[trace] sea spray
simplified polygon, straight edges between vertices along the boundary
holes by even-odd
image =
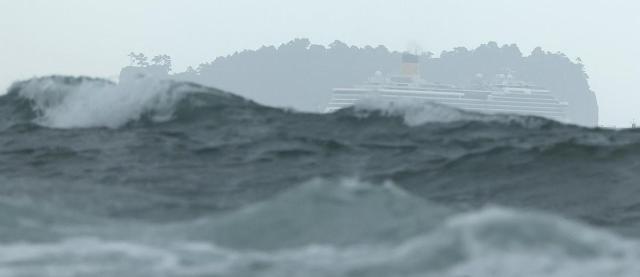
[[[38,115],[34,122],[47,127],[58,128],[80,128],[99,127],[118,128],[131,121],[138,120],[145,114],[153,113],[153,119],[157,121],[165,121],[171,118],[174,107],[184,94],[177,91],[170,90],[171,86],[170,81],[148,78],[134,79],[124,83],[116,84],[101,80],[85,79],[63,82],[58,78],[43,78],[31,80],[22,85],[20,92],[21,96],[33,101],[34,109]]]

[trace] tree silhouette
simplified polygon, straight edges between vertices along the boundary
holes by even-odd
[[[139,53],[137,54],[133,52],[131,52],[128,56],[130,57],[131,61],[131,65],[139,66],[140,67],[144,67],[149,66],[148,59],[143,53]]]
[[[163,55],[158,55],[152,58],[152,60],[151,60],[154,66],[157,66],[166,68],[167,72],[171,71],[172,65],[172,61],[171,57],[165,54]]]

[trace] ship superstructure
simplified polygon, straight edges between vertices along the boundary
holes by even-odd
[[[365,98],[381,98],[387,100],[412,100],[429,101],[447,105],[462,109],[487,113],[505,113],[540,116],[568,123],[567,113],[568,103],[560,101],[547,89],[523,82],[514,80],[510,74],[503,74],[496,76],[496,80],[489,84],[483,86],[479,89],[465,88],[450,85],[431,83],[426,81],[420,77],[418,56],[410,54],[404,54],[402,64],[401,75],[393,76],[384,76],[381,72],[377,72],[365,84],[349,88],[335,88],[330,101],[324,112],[330,112],[350,106]]]

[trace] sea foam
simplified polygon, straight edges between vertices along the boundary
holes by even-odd
[[[589,226],[549,214],[496,207],[489,207],[467,212],[433,214],[434,205],[402,193],[397,188],[359,184],[354,190],[354,179],[340,182],[319,181],[293,189],[275,198],[229,213],[222,218],[214,217],[191,224],[140,226],[134,235],[124,231],[120,237],[115,233],[106,238],[76,236],[56,242],[36,243],[13,242],[0,245],[0,272],[5,276],[233,276],[342,276],[511,277],[515,276],[532,277],[546,276],[563,277],[639,276],[640,245],[637,241],[623,238]],[[206,238],[208,234],[216,234],[224,224],[239,232],[252,231],[255,240],[274,239],[284,247],[254,248],[235,247],[226,236]],[[336,242],[328,236],[319,240],[318,234],[339,235],[343,230],[352,243]],[[377,221],[356,217],[369,208],[382,215]],[[404,234],[402,239],[385,239],[379,235]],[[290,226],[311,224],[307,231],[296,230]],[[370,228],[351,228],[363,220]],[[298,243],[286,246],[287,234]],[[184,236],[190,232],[201,232],[202,237]],[[407,229],[416,229],[416,225],[421,225],[420,232],[403,232]],[[393,214],[414,220],[395,220]],[[361,236],[377,239],[364,241],[356,239]],[[354,222],[345,225],[345,219]],[[281,216],[273,212],[289,214]]]
[[[176,91],[171,91],[171,82],[149,78],[134,79],[117,85],[106,81],[85,80],[72,84],[57,81],[53,77],[29,80],[20,91],[20,95],[33,101],[38,117],[35,123],[52,128],[79,128],[102,127],[115,128],[120,127],[131,121],[140,119],[145,114],[152,112],[154,121],[165,121],[171,118],[174,106],[181,98],[183,94]]]
[[[373,112],[377,112],[385,116],[398,116],[403,118],[406,125],[411,126],[418,126],[429,123],[448,123],[460,121],[470,121],[491,122],[511,124],[515,124],[530,128],[538,128],[543,125],[551,123],[554,121],[544,118],[505,113],[486,113],[475,111],[464,110],[443,104],[430,101],[420,101],[404,99],[395,99],[365,98],[355,104],[354,108],[358,116],[365,117]]]

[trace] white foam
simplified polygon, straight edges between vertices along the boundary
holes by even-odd
[[[366,276],[511,277],[515,276],[530,277],[548,276],[557,277],[598,277],[607,276],[630,277],[640,276],[640,247],[638,242],[623,238],[554,216],[496,208],[488,208],[479,211],[453,216],[440,227],[419,237],[410,238],[399,244],[380,243],[342,246],[310,244],[300,247],[270,251],[240,250],[219,247],[209,242],[190,242],[157,238],[153,240],[118,241],[93,238],[77,238],[49,243],[14,243],[0,245],[0,275],[8,276],[218,276]]]
[[[416,126],[431,122],[449,122],[465,120],[472,120],[480,118],[482,115],[464,111],[444,105],[425,101],[412,101],[404,99],[396,99],[390,100],[375,98],[366,98],[356,103],[354,107],[357,113],[362,116],[366,116],[369,111],[378,111],[387,116],[400,116],[404,118],[406,124],[410,126]]]
[[[310,231],[300,234],[310,236],[307,243],[286,248],[268,249],[244,249],[220,246],[222,242],[181,235],[193,230],[208,233],[206,226],[189,224],[185,222],[169,226],[158,224],[136,226],[134,235],[126,227],[121,234],[109,232],[109,238],[83,237],[77,236],[53,242],[22,242],[0,243],[0,276],[244,276],[278,277],[283,276],[342,276],[499,277],[541,277],[600,277],[605,276],[640,277],[640,242],[618,236],[590,226],[548,214],[495,207],[489,207],[474,211],[449,215],[432,228],[398,241],[380,240],[338,244],[317,242]],[[345,180],[340,186],[321,187],[319,183],[311,183],[311,192],[292,191],[291,197],[304,197],[292,203],[287,197],[277,197],[250,209],[265,209],[275,201],[286,205],[287,209],[316,209],[313,220],[328,222],[317,210],[325,207],[309,207],[310,199],[319,198],[332,204],[357,209],[372,201],[358,201],[358,195],[371,199],[367,194],[396,193],[397,188],[382,189],[353,180]],[[401,215],[407,209],[397,209],[396,201],[418,201],[407,199],[408,195],[379,198],[375,202]],[[280,231],[267,228],[253,228],[255,236],[269,236],[269,232]],[[425,224],[424,219],[417,219],[409,224],[394,224],[398,229],[409,228],[415,224]],[[274,209],[262,216],[273,217],[284,209]],[[325,223],[314,227],[333,234]],[[366,232],[361,229],[349,228],[357,236]],[[413,209],[419,212],[426,212],[430,205]],[[349,220],[358,221],[364,220],[355,214]],[[385,222],[366,223],[373,228]],[[338,192],[340,201],[333,197]],[[304,219],[313,215],[304,214]],[[214,221],[221,219],[213,216]],[[358,205],[350,207],[349,203]]]
[[[178,260],[174,253],[155,247],[116,241],[106,241],[95,238],[75,238],[53,243],[40,244],[30,243],[15,243],[0,246],[0,276],[53,276],[60,277],[91,276],[115,276],[121,274],[127,274],[138,275],[134,272],[149,274],[158,274],[177,266]]]
[[[640,245],[636,242],[620,238],[602,231],[548,215],[526,213],[497,208],[490,208],[453,217],[442,227],[430,233],[398,245],[364,245],[344,247],[310,245],[302,248],[265,253],[245,253],[227,261],[225,276],[352,276],[355,271],[357,276],[380,276],[511,277],[515,276],[530,277],[548,276],[559,277],[597,277],[608,276],[631,277],[640,276]],[[259,274],[249,274],[249,269],[255,264],[264,265]],[[508,233],[519,229],[522,233]]]
[[[460,121],[478,121],[491,122],[514,123],[531,128],[537,128],[548,121],[545,119],[513,114],[499,113],[485,113],[474,111],[467,111],[446,105],[438,103],[427,101],[400,99],[365,98],[354,105],[355,110],[359,116],[367,117],[373,111],[377,111],[386,116],[400,116],[408,126],[418,126],[428,123],[439,122],[446,123]]]
[[[118,128],[131,121],[140,119],[143,114],[153,112],[155,120],[162,121],[171,118],[174,106],[183,94],[170,91],[170,82],[147,78],[140,78],[116,85],[110,83],[94,81],[87,81],[74,85],[69,85],[50,79],[37,79],[29,81],[20,92],[21,96],[34,100],[36,110],[40,116],[35,120],[39,124],[53,128],[82,128],[99,127]]]
[[[456,236],[462,243],[468,258],[446,271],[446,276],[476,276],[480,277],[519,276],[595,277],[606,276],[640,276],[640,265],[636,261],[640,259],[640,244],[636,241],[621,238],[603,231],[558,217],[537,213],[516,211],[499,208],[488,208],[480,211],[451,218],[438,236]]]

